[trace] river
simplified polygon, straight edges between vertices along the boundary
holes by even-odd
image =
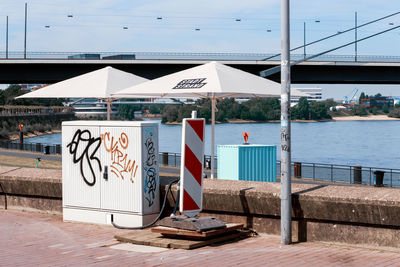
[[[292,122],[292,157],[293,161],[366,166],[373,167],[396,168],[400,169],[400,121],[335,121],[330,122]],[[250,132],[249,142],[255,144],[278,145],[278,158],[279,160],[280,128],[280,123],[246,123],[244,124],[217,124],[215,129],[216,135],[216,144],[238,144],[243,143],[242,132]],[[159,134],[160,152],[180,152],[181,140],[181,125],[165,125],[160,123]],[[61,144],[61,134],[53,134],[26,139],[25,143],[32,143]],[[206,141],[205,154],[210,155],[211,125],[206,125]]]

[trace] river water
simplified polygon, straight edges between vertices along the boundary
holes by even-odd
[[[396,168],[400,169],[400,121],[334,121],[330,122],[292,122],[292,160],[303,162],[368,166],[369,167]],[[238,144],[243,143],[242,132],[250,132],[249,142],[255,144],[277,145],[278,159],[280,159],[280,123],[247,123],[245,124],[217,124],[215,129],[216,135],[216,144]],[[180,152],[181,140],[181,125],[165,125],[160,123],[159,134],[160,152]],[[25,143],[61,144],[61,134],[53,134],[26,139]],[[211,126],[206,125],[206,140],[205,153],[210,156]]]

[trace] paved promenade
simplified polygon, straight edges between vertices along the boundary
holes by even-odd
[[[157,265],[182,266],[231,266],[235,265],[248,266],[388,266],[400,266],[400,249],[384,249],[366,248],[343,245],[311,242],[282,246],[278,236],[263,235],[233,242],[191,250],[175,250],[120,244],[112,237],[116,234],[125,232],[111,227],[78,223],[63,223],[61,216],[39,213],[8,210],[0,210],[0,266],[134,266],[153,266]]]

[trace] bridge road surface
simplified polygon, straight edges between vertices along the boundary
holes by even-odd
[[[128,231],[116,229],[111,226],[67,222],[63,222],[61,215],[55,215],[44,213],[27,212],[12,210],[0,210],[0,266],[146,266],[246,266],[363,266],[400,266],[400,249],[388,248],[376,248],[317,242],[311,242],[299,243],[285,246],[281,245],[279,236],[261,235],[191,250],[171,249],[159,248],[120,243],[112,237],[117,234],[125,233]]]

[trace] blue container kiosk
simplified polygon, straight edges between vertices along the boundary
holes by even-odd
[[[247,145],[217,145],[218,165],[218,179],[237,180],[253,181],[276,182],[276,145],[265,145],[249,144]]]

